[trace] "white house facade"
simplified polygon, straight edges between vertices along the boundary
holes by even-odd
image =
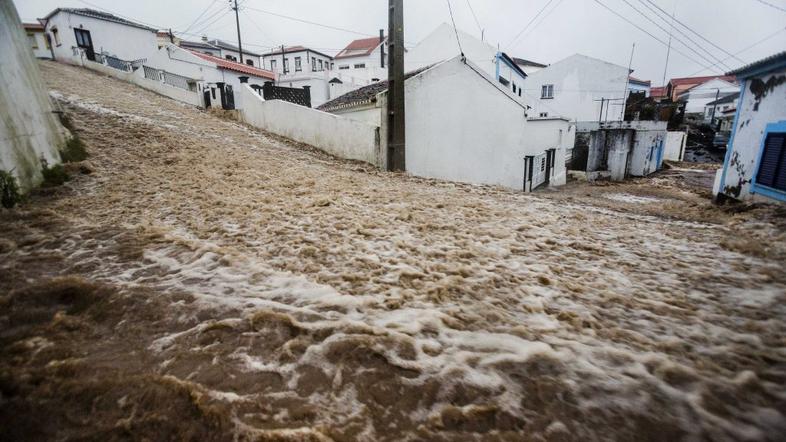
[[[704,122],[708,124],[723,118],[727,115],[729,110],[735,110],[738,104],[740,93],[738,91],[733,94],[727,96],[711,102],[704,106]]]
[[[304,46],[291,46],[269,52],[263,55],[264,69],[276,73],[278,86],[297,88],[307,87],[310,89],[312,106],[319,106],[330,99],[330,81],[332,77],[333,60],[331,56]]]
[[[714,193],[717,199],[732,198],[741,200],[758,199],[786,202],[786,52],[782,52],[732,72],[741,83],[740,94],[736,115],[723,167],[717,172]]]
[[[25,31],[27,39],[35,57],[39,59],[52,59],[52,54],[51,47],[45,33],[44,26],[39,23],[24,23],[23,27]]]
[[[88,9],[58,8],[42,19],[51,42],[55,59],[64,62],[79,64],[83,56],[92,61],[99,59],[101,55],[111,56],[124,61],[144,60],[158,48],[157,30],[149,27],[126,20],[104,12]]]
[[[628,68],[579,54],[575,54],[529,75],[525,88],[525,93],[529,98],[535,116],[543,117],[560,116],[575,121],[614,121],[619,119],[623,101],[627,94],[627,81],[629,74]]]
[[[456,32],[460,39],[464,56],[475,65],[479,67],[487,74],[500,82],[508,89],[518,96],[524,96],[523,90],[527,76],[525,72],[511,57],[468,33],[454,28],[450,24],[443,23],[413,48],[409,50],[405,57],[405,71],[412,71],[438,63],[453,58],[459,54],[456,38]]]
[[[351,42],[334,57],[336,75],[342,82],[364,85],[377,81],[387,80],[387,65],[388,43],[385,37],[381,36],[355,40]]]
[[[731,82],[719,78],[715,78],[692,88],[682,93],[678,100],[685,103],[685,115],[698,114],[702,120],[704,118],[705,106],[714,101],[739,92],[739,86]]]
[[[566,179],[565,150],[573,145],[576,128],[567,120],[558,118],[532,119],[523,100],[474,63],[458,56],[436,65],[409,73],[405,82],[406,96],[406,171],[412,175],[478,184],[500,185],[512,189],[530,191],[542,186],[564,185]],[[387,118],[385,118],[387,94],[387,82],[379,82],[358,90],[325,104],[321,109],[347,118],[381,127],[382,152],[386,151]],[[384,157],[379,164],[384,167]]]

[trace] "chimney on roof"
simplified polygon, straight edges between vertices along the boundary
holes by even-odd
[[[203,35],[202,37],[202,41],[205,42],[209,41],[208,40],[208,39],[207,35]]]

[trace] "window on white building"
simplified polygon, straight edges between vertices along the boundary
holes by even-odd
[[[355,64],[354,67],[356,69],[361,69],[366,67],[365,63],[361,63],[359,64]]]
[[[236,63],[237,59],[237,58],[233,56],[228,54],[228,55],[225,56],[226,59],[231,61],[235,61]]]
[[[270,67],[271,71],[275,72],[276,71],[276,67],[277,63],[276,60],[271,60],[270,63]]]
[[[330,68],[328,69],[333,70],[335,69],[335,65],[334,63],[330,63]]]
[[[339,65],[339,70],[346,70],[350,69],[349,65]]]
[[[317,70],[317,65],[316,58],[314,57],[311,58],[311,63],[312,71],[316,72]]]
[[[543,85],[542,87],[541,98],[544,99],[550,99],[554,98],[554,87],[553,83],[548,85]]]
[[[283,72],[284,74],[288,73],[289,69],[289,60],[288,58],[284,58],[283,61]]]
[[[302,64],[301,57],[295,57],[295,71],[299,72],[302,71]]]
[[[254,64],[253,59],[246,59],[245,61],[247,65],[254,66]]]
[[[318,63],[319,67],[319,71],[323,71],[324,69],[323,60],[319,60]]]
[[[548,112],[542,112],[538,115],[542,118],[544,118],[548,117]]]

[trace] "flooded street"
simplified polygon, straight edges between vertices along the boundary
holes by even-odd
[[[786,236],[782,212],[769,207],[719,208],[709,203],[703,172],[678,169],[624,184],[593,186],[576,182],[561,190],[524,194],[494,188],[434,181],[381,172],[363,164],[336,160],[317,151],[83,69],[48,62],[40,65],[48,85],[92,155],[63,187],[41,191],[20,208],[0,212],[0,427],[7,429],[1,440],[144,440],[398,441],[409,440],[548,441],[579,440],[781,440],[786,432]]]

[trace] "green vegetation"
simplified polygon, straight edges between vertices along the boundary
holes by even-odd
[[[0,201],[5,208],[11,208],[21,201],[21,197],[15,177],[8,172],[0,170]]]
[[[66,142],[65,148],[60,151],[61,157],[63,162],[79,162],[88,158],[88,154],[83,143],[80,138],[73,134],[73,137]]]
[[[61,185],[70,179],[62,164],[58,164],[51,167],[43,166],[42,172],[44,179],[41,187],[55,187]]]
[[[72,136],[66,143],[65,147],[60,151],[62,160],[64,162],[79,162],[84,160],[89,157],[84,144],[76,133],[73,123],[68,115],[64,113],[58,113],[61,124],[70,132]]]

